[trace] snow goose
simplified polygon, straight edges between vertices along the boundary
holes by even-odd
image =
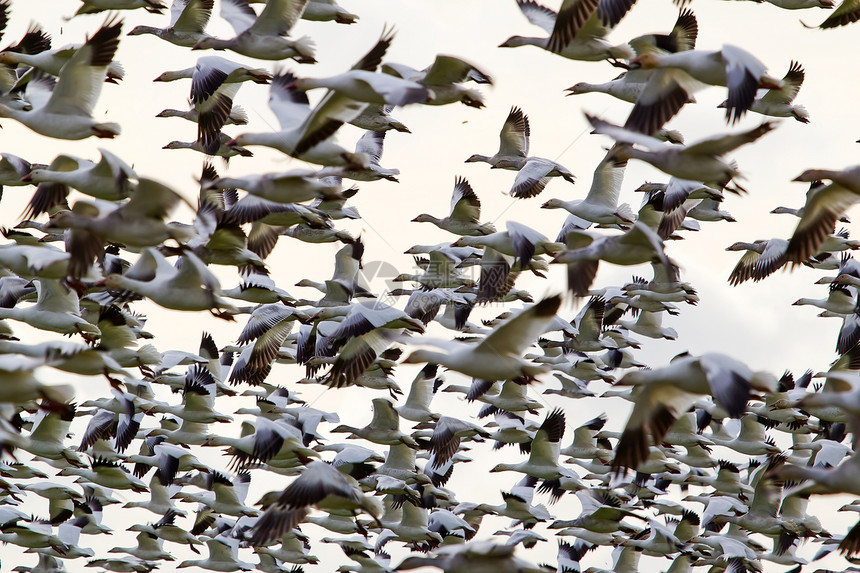
[[[114,547],[108,550],[109,553],[124,553],[135,557],[142,560],[163,561],[172,561],[176,559],[168,552],[164,551],[163,546],[163,540],[153,536],[145,532],[139,532],[136,538],[137,545],[128,547]]]
[[[580,82],[567,89],[569,95],[598,92],[606,93],[624,101],[637,104],[631,113],[627,126],[640,125],[640,120],[636,117],[641,113],[650,114],[650,108],[654,103],[654,87],[649,85],[649,79],[653,74],[653,70],[637,69],[624,65],[628,70],[612,80],[601,84],[592,84],[585,82]],[[664,53],[671,53],[694,49],[698,33],[698,25],[695,15],[689,10],[682,10],[670,34],[647,34],[630,40],[629,44],[639,56],[649,52]],[[657,120],[654,125],[641,131],[653,134],[664,122]],[[695,101],[691,94],[685,102],[672,102],[678,106]],[[647,86],[649,89],[640,100]]]
[[[565,426],[565,415],[561,409],[557,408],[548,414],[537,431],[532,441],[528,460],[515,464],[499,463],[492,468],[490,472],[515,471],[544,481],[539,491],[551,491],[554,498],[558,499],[564,492],[560,488],[560,479],[565,477],[570,478],[579,478],[574,472],[560,465],[558,460],[561,440],[564,434]]]
[[[610,81],[597,84],[585,82],[579,82],[570,87],[565,90],[568,96],[592,93],[604,93],[626,102],[631,103],[635,103],[645,87],[647,79],[640,74],[637,76],[634,70],[622,73]]]
[[[415,217],[411,222],[429,222],[446,231],[463,236],[469,235],[474,236],[486,235],[496,232],[492,223],[479,223],[481,203],[468,181],[463,177],[455,177],[455,184],[451,199],[451,209],[449,215],[441,219],[425,214],[421,214]]]
[[[309,538],[296,529],[288,531],[281,537],[279,547],[266,547],[258,546],[253,549],[260,559],[257,569],[274,573],[284,571],[280,564],[282,562],[300,564],[308,563],[315,564],[319,562],[319,558],[309,553],[310,547]],[[265,566],[267,560],[272,563],[272,567],[266,570]]]
[[[129,201],[120,205],[105,201],[95,202],[78,200],[71,210],[58,211],[49,219],[48,228],[69,229],[68,250],[70,254],[69,273],[76,277],[85,274],[94,259],[104,260],[104,243],[115,242],[133,248],[152,247],[170,238],[181,239],[187,238],[187,231],[164,222],[168,213],[185,200],[171,188],[159,182],[141,177]]]
[[[167,108],[158,113],[155,117],[178,117],[196,123],[200,122],[200,113],[197,109],[193,108],[186,110],[182,110]],[[241,106],[233,105],[230,110],[225,125],[246,125],[248,122],[248,116],[246,111]]]
[[[454,289],[462,286],[474,287],[476,283],[470,278],[464,275],[459,268],[460,261],[447,255],[441,251],[430,252],[429,258],[417,261],[424,271],[420,274],[402,273],[390,280],[394,282],[412,281],[421,285],[421,289]],[[432,303],[437,302],[441,305],[444,301],[440,298],[432,299],[438,295],[429,295],[429,297],[417,300],[410,297],[414,305],[421,305],[411,307],[417,312],[430,311],[433,307]],[[402,294],[401,289],[396,289],[391,292],[397,294]]]
[[[225,125],[233,110],[233,100],[242,84],[245,72],[240,66],[231,70],[225,59],[204,57],[197,60],[191,79],[190,101],[196,112],[198,125],[197,138],[207,154],[214,155],[220,146],[220,138],[221,128]]]
[[[130,36],[149,34],[154,35],[173,44],[184,47],[191,47],[206,36],[204,31],[214,7],[214,0],[173,0],[170,11],[171,16],[170,23],[166,28],[157,28],[145,25],[138,25],[127,34]]]
[[[357,156],[333,141],[332,137],[341,125],[357,116],[366,104],[356,102],[331,90],[311,111],[307,96],[296,89],[295,78],[291,73],[283,73],[274,78],[270,89],[269,106],[278,119],[282,131],[241,134],[228,143],[232,146],[261,145],[271,147],[291,156],[314,163],[330,166],[349,165],[367,165],[369,158],[365,156]]]
[[[512,265],[518,262],[521,269],[527,268],[530,262],[535,255],[549,254],[558,252],[562,248],[560,244],[550,241],[540,233],[516,221],[507,221],[505,231],[498,232],[480,236],[463,236],[450,245],[455,248],[484,246],[485,254],[488,247],[504,255],[514,258]]]
[[[666,269],[670,276],[675,275],[674,265],[665,254],[662,239],[642,223],[636,222],[623,234],[611,236],[594,236],[584,232],[576,231],[569,232],[566,239],[567,249],[557,254],[552,262],[568,264],[568,288],[577,296],[586,296],[595,277],[601,260],[618,265],[635,265],[658,260]]]
[[[805,77],[805,72],[800,63],[792,60],[789,70],[782,79],[783,86],[778,89],[771,89],[756,97],[750,106],[749,111],[772,117],[792,117],[802,123],[809,123],[809,114],[804,107],[792,103],[797,96]],[[728,104],[727,99],[717,107],[725,108]]]
[[[252,545],[264,545],[276,539],[303,521],[308,516],[310,505],[325,511],[346,510],[354,513],[363,509],[376,519],[382,512],[381,502],[362,493],[356,481],[328,464],[316,460],[308,464],[302,474],[278,495],[277,500],[268,507],[254,526],[250,541]]]
[[[360,157],[366,156],[368,160],[366,165],[362,166],[349,165],[345,166],[325,168],[319,171],[316,175],[327,180],[332,176],[360,181],[373,181],[384,179],[394,182],[399,182],[396,176],[400,174],[400,169],[383,168],[380,164],[386,131],[367,130],[355,145],[355,156]]]
[[[529,198],[538,195],[546,186],[552,177],[561,177],[570,183],[575,183],[575,177],[567,168],[552,160],[532,156],[523,160],[508,158],[499,159],[491,168],[513,169],[518,171],[509,194],[517,198]]]
[[[446,344],[440,345],[449,350],[443,352],[420,349],[415,351],[406,358],[406,363],[434,363],[482,380],[505,380],[513,378],[522,378],[529,379],[546,371],[546,367],[526,361],[522,357],[523,352],[554,318],[561,303],[561,295],[555,295],[546,298],[524,310],[506,322],[496,327],[493,332],[476,345],[467,346]]]
[[[176,310],[194,311],[205,310],[215,313],[219,309],[236,310],[233,306],[221,298],[218,280],[197,256],[189,252],[183,254],[178,268],[170,264],[162,254],[155,249],[144,249],[141,257],[135,265],[124,274],[113,273],[106,276],[103,284],[110,291],[131,291],[147,297],[158,305]]]
[[[74,290],[58,280],[41,278],[36,280],[36,290],[38,294],[36,304],[27,308],[20,308],[16,306],[9,308],[0,308],[0,317],[25,322],[34,328],[67,334],[79,333],[86,339],[96,340],[100,334],[98,327],[85,319],[81,314],[79,297]]]
[[[600,7],[596,10],[588,10],[593,5],[582,0],[565,0],[558,13],[531,0],[517,0],[517,5],[529,22],[544,29],[550,35],[546,37],[533,37],[513,36],[502,43],[499,47],[517,47],[527,45],[533,45],[569,59],[587,61],[630,59],[635,55],[629,45],[625,44],[614,46],[604,39],[610,29],[604,23],[604,16],[600,14]],[[622,14],[627,10],[620,7],[625,3],[616,2]],[[612,3],[607,1],[604,6]]]
[[[198,492],[179,491],[173,497],[187,502],[204,504],[214,511],[235,517],[246,516],[257,516],[260,512],[245,505],[244,501],[250,485],[251,475],[246,471],[240,471],[233,480],[219,472],[188,474],[177,478],[176,484],[194,484],[206,491]]]
[[[428,510],[409,499],[401,505],[402,518],[399,523],[388,522],[377,538],[375,546],[376,551],[380,551],[389,541],[394,540],[411,545],[413,547],[434,547],[442,543],[443,539],[439,533],[428,530]]]
[[[394,106],[377,104],[371,104],[366,107],[356,118],[352,119],[349,123],[365,130],[382,131],[393,129],[400,132],[411,133],[409,129],[401,122],[393,118],[390,114]]]
[[[647,52],[631,59],[629,64],[633,69],[659,70],[651,76],[625,126],[632,130],[648,134],[654,133],[667,121],[672,118],[689,99],[693,92],[704,84],[714,86],[727,86],[728,98],[726,105],[726,122],[733,123],[738,122],[754,103],[757,88],[778,89],[783,87],[783,81],[767,75],[765,65],[747,51],[732,45],[724,45],[722,49],[716,51],[688,50],[672,53]]]
[[[44,165],[31,165],[31,163],[15,155],[8,153],[2,153],[0,156],[0,185],[5,186],[23,186],[28,185],[31,183],[24,179],[34,167],[44,167]]]
[[[635,468],[647,458],[649,436],[656,444],[660,442],[675,420],[702,395],[713,395],[716,401],[733,417],[739,417],[744,411],[752,389],[774,391],[776,384],[775,377],[765,372],[754,372],[746,365],[724,354],[708,353],[700,356],[678,355],[665,367],[652,370],[639,370],[625,374],[616,384],[623,386],[631,385],[639,388],[634,393],[635,406],[616,447],[612,465],[618,473],[625,468]]]
[[[267,304],[277,302],[295,302],[296,299],[286,291],[277,287],[272,279],[268,275],[261,271],[253,271],[247,274],[241,273],[241,283],[236,287],[222,290],[222,295],[231,298],[259,304]]]
[[[230,23],[237,35],[227,41],[209,36],[201,39],[191,48],[195,50],[202,49],[230,50],[250,58],[269,60],[282,60],[291,58],[301,63],[315,63],[313,42],[307,35],[294,40],[286,37],[304,11],[308,0],[281,0],[269,1],[258,16],[250,6],[247,0],[222,0],[220,15]]]
[[[373,417],[367,426],[358,428],[343,424],[333,429],[333,433],[348,433],[351,437],[364,439],[379,444],[389,445],[404,444],[415,449],[419,446],[414,439],[399,430],[400,417],[389,400],[382,398],[373,398],[372,403]]]
[[[775,272],[785,264],[788,241],[780,238],[774,238],[769,240],[757,240],[752,243],[738,241],[726,248],[727,251],[743,251],[744,253],[730,274],[728,281],[734,287],[750,279],[757,282]]]
[[[133,184],[131,180],[137,180],[137,175],[130,165],[106,149],[98,148],[102,158],[96,163],[67,155],[59,155],[46,167],[34,167],[24,179],[35,184],[46,182],[60,183],[70,186],[83,193],[99,199],[112,200],[124,199],[129,196]],[[66,198],[48,198],[51,207],[62,204]],[[43,204],[42,200],[38,198],[41,187],[31,200],[31,204]],[[48,212],[48,208],[41,211]]]
[[[83,45],[79,44],[71,44],[58,49],[51,50],[51,38],[40,29],[37,25],[33,25],[17,46],[13,46],[0,52],[0,62],[14,66],[28,66],[52,76],[59,76],[62,68]],[[117,61],[111,61],[107,64],[106,76],[100,77],[104,81],[110,83],[116,83],[124,77],[124,69]],[[17,83],[16,87],[20,87],[27,82],[33,81],[38,77],[45,77],[41,74],[30,75],[24,73]]]
[[[485,162],[494,167],[502,159],[514,159],[525,160],[528,155],[530,130],[528,117],[519,107],[513,106],[510,111],[499,134],[500,142],[499,150],[492,156],[486,156],[478,154],[473,154],[465,162]]]
[[[856,287],[837,284],[830,284],[827,298],[817,299],[803,297],[795,301],[793,305],[800,306],[807,305],[814,306],[834,315],[847,316],[853,314],[857,302],[858,292]]]
[[[74,475],[79,476],[75,483],[94,483],[109,488],[131,490],[139,493],[148,491],[146,484],[132,474],[123,466],[116,462],[109,462],[105,460],[95,458],[91,460],[90,468],[74,467],[63,468],[59,475],[70,476]]]
[[[595,133],[610,135],[618,142],[626,145],[615,147],[614,155],[618,158],[635,158],[646,162],[670,175],[683,179],[708,183],[727,181],[739,175],[736,168],[722,160],[721,156],[741,146],[755,141],[775,127],[772,123],[766,122],[755,128],[744,132],[711,137],[689,145],[667,145],[658,139],[620,127],[590,115],[586,114],[587,119],[595,128]],[[640,145],[647,149],[640,149],[633,145]]]
[[[120,134],[119,124],[98,122],[91,116],[101,91],[108,67],[118,47],[122,22],[109,19],[59,70],[59,77],[44,105],[27,111],[0,104],[0,116],[9,117],[25,125],[32,130],[48,137],[70,140],[83,139],[94,135],[101,138],[113,138]]]
[[[177,140],[173,140],[162,147],[162,149],[189,149],[206,155],[210,157],[215,156],[222,157],[226,165],[231,157],[239,156],[248,157],[253,157],[253,152],[242,146],[235,144],[235,140],[221,131],[217,136],[218,147],[206,149],[202,141],[198,139],[189,142]],[[214,153],[211,149],[215,149]]]
[[[843,170],[811,169],[805,171],[794,180],[806,182],[820,180],[828,180],[832,182],[822,187],[812,188],[808,191],[802,215],[791,237],[787,250],[787,259],[795,265],[803,262],[821,250],[821,245],[829,234],[833,232],[837,219],[860,199],[860,166],[853,166]]]
[[[578,217],[596,224],[605,226],[620,225],[628,225],[633,222],[635,215],[628,204],[617,205],[626,166],[626,161],[620,161],[612,156],[611,150],[600,162],[595,169],[591,186],[585,199],[579,200],[564,201],[559,199],[551,199],[543,204],[542,208],[550,209],[561,208]]]
[[[491,78],[468,62],[454,56],[438,54],[431,65],[421,72],[405,65],[393,63],[387,63],[382,66],[382,71],[389,74],[422,84],[432,92],[433,98],[426,103],[430,105],[444,105],[458,101],[469,107],[482,108],[484,105],[482,93],[460,85],[465,81],[471,79],[479,83],[493,84]]]
[[[204,538],[209,554],[205,559],[185,560],[178,564],[176,568],[197,567],[214,571],[251,571],[255,568],[255,564],[238,560],[239,540],[234,538],[219,534],[215,537]]]
[[[175,524],[176,517],[181,514],[172,510],[165,512],[162,518],[154,524],[135,524],[129,527],[128,531],[146,532],[156,538],[174,542],[183,545],[188,545],[190,549],[196,553],[200,552],[193,546],[204,544],[196,536]]]
[[[261,84],[268,84],[272,79],[272,73],[263,68],[255,68],[217,56],[205,56],[198,59],[194,67],[190,67],[178,70],[164,72],[152,81],[167,82],[176,81],[182,79],[193,79],[198,67],[221,71],[228,76],[222,83],[244,82],[249,81]]]
[[[490,433],[473,423],[448,416],[442,416],[435,422],[433,433],[430,438],[428,451],[434,456],[433,467],[441,467],[455,455],[460,448],[462,438],[471,438],[478,436],[489,439]]]
[[[437,365],[429,364],[419,371],[412,383],[406,401],[396,409],[400,417],[411,421],[422,422],[439,419],[440,415],[430,410],[430,403],[434,395],[439,378],[437,378]]]
[[[255,340],[254,344],[247,347],[242,356],[241,361],[235,364],[230,376],[230,383],[247,382],[254,384],[261,382],[269,373],[283,343],[292,330],[296,320],[308,321],[308,315],[294,308],[279,302],[259,306],[252,313],[237,340],[237,344],[242,345]]]
[[[510,193],[516,197],[532,197],[540,193],[548,183],[551,177],[561,177],[574,184],[574,176],[567,168],[556,162],[545,158],[528,156],[530,130],[528,118],[519,107],[512,107],[504,123],[500,133],[500,147],[496,154],[490,157],[474,153],[465,162],[488,162],[491,167],[519,171],[516,177]]]
[[[251,468],[262,463],[267,469],[280,468],[297,468],[301,458],[308,459],[319,456],[316,453],[303,447],[301,430],[285,420],[270,420],[263,416],[258,416],[254,420],[242,422],[240,437],[236,438],[214,434],[207,437],[204,446],[227,446],[225,453],[232,458],[231,465],[241,469]]]
[[[326,88],[352,100],[366,103],[399,106],[418,103],[427,105],[433,98],[433,92],[419,83],[407,80],[387,74],[378,73],[362,69],[352,69],[339,75],[321,78],[299,78],[294,81],[296,89],[303,92],[313,89]]]

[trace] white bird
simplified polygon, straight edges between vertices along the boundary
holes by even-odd
[[[426,104],[431,105],[444,105],[458,101],[469,107],[484,108],[483,95],[479,92],[461,85],[464,81],[472,79],[478,83],[492,84],[492,78],[478,69],[472,64],[454,56],[438,54],[431,65],[421,72],[403,64],[387,63],[382,66],[383,72],[408,80],[418,82],[431,90],[433,97]]]
[[[821,245],[833,231],[837,219],[860,199],[860,166],[854,166],[841,170],[819,169],[808,169],[794,180],[799,181],[831,180],[830,184],[819,187],[812,188],[807,192],[806,203],[803,208],[801,218],[794,231],[787,247],[787,260],[796,265],[806,260],[821,250]]]
[[[221,297],[219,281],[196,255],[187,251],[180,258],[178,268],[170,264],[162,254],[155,249],[145,249],[141,257],[135,265],[124,274],[113,273],[106,276],[103,284],[110,291],[131,291],[147,297],[160,306],[176,310],[195,311],[205,310],[215,312],[219,309],[236,309]]]
[[[687,103],[695,90],[705,85],[726,86],[728,90],[728,98],[726,104],[726,122],[733,123],[739,121],[752,105],[758,88],[779,89],[783,87],[782,81],[766,74],[766,66],[750,53],[738,47],[726,44],[722,49],[714,51],[688,50],[672,53],[648,52],[630,60],[629,65],[635,69],[655,70],[633,109],[625,126],[629,129],[647,134],[655,133]]]
[[[123,20],[108,19],[102,27],[79,48],[59,72],[59,76],[46,101],[28,110],[17,109],[0,103],[0,116],[13,118],[39,134],[59,139],[78,140],[93,136],[104,138],[113,138],[120,134],[120,126],[115,123],[98,122],[92,116],[105,79],[108,67],[118,47]],[[36,83],[46,84],[44,80],[40,82],[31,81],[29,85]]]
[[[171,17],[169,26],[162,28],[157,28],[146,25],[138,25],[129,32],[129,36],[148,34],[154,35],[173,44],[184,47],[191,47],[207,36],[204,31],[210,19],[214,6],[214,0],[173,0],[170,11]]]
[[[499,150],[492,156],[485,156],[478,154],[473,154],[465,162],[485,162],[494,167],[502,159],[524,160],[528,157],[530,129],[528,117],[519,107],[513,106],[510,111],[503,125],[499,135],[500,141]]]
[[[765,372],[755,372],[746,365],[724,354],[708,353],[700,356],[679,355],[665,367],[652,370],[643,369],[625,374],[616,384],[634,386],[634,408],[616,447],[612,466],[618,471],[628,468],[635,468],[648,457],[649,437],[658,444],[677,418],[683,413],[702,395],[711,395],[732,417],[739,417],[744,411],[753,389],[771,391],[775,390],[776,378]]]
[[[595,169],[591,186],[585,198],[566,201],[559,199],[550,199],[540,207],[547,209],[561,208],[586,221],[606,226],[619,225],[629,225],[634,221],[635,215],[628,204],[618,205],[620,192],[626,168],[626,162],[613,158],[611,149]]]
[[[800,63],[792,60],[789,70],[782,79],[783,86],[778,89],[772,88],[757,96],[748,109],[753,112],[772,117],[791,117],[802,123],[809,123],[809,114],[804,107],[793,103],[798,94],[805,77],[805,72]],[[717,108],[724,108],[728,105],[727,101],[720,104]]]
[[[444,230],[448,231],[454,234],[464,236],[485,235],[496,232],[495,227],[490,223],[479,223],[481,203],[468,181],[463,177],[455,177],[455,184],[451,199],[451,209],[449,215],[440,219],[428,214],[421,214],[415,217],[411,222],[429,222]]]
[[[221,0],[221,17],[228,21],[237,35],[227,41],[209,36],[201,38],[191,50],[205,49],[230,50],[242,55],[256,59],[275,60],[294,59],[301,63],[315,63],[314,43],[309,37],[303,36],[294,40],[286,37],[300,17],[306,6],[308,0],[269,0],[258,16],[245,0]]]
[[[598,236],[580,231],[567,232],[566,241],[567,249],[556,254],[553,263],[568,263],[568,288],[577,296],[585,296],[594,280],[601,260],[618,265],[634,265],[656,261],[663,265],[670,277],[678,274],[675,265],[665,254],[663,242],[657,234],[645,225],[637,221],[625,232],[619,235],[607,236]]]
[[[434,363],[482,380],[505,380],[513,378],[522,378],[529,379],[546,371],[545,366],[532,363],[523,359],[522,354],[552,320],[561,303],[561,295],[555,295],[546,298],[526,309],[504,323],[496,327],[493,332],[476,345],[454,345],[450,343],[439,344],[447,350],[443,352],[419,348],[406,358],[406,363]]]
[[[308,464],[299,477],[284,489],[268,507],[254,526],[250,541],[252,545],[265,545],[268,541],[276,539],[303,521],[308,516],[310,505],[325,511],[340,511],[345,510],[355,512],[363,509],[376,519],[382,512],[381,502],[362,493],[354,479],[344,474],[325,462],[315,461]]]
[[[590,115],[586,114],[587,119],[595,128],[594,132],[611,136],[618,142],[628,145],[616,146],[614,156],[620,159],[635,158],[646,162],[670,175],[683,179],[708,183],[725,183],[740,174],[736,168],[721,159],[723,155],[741,146],[755,141],[775,127],[772,123],[766,122],[748,131],[712,137],[687,145],[669,145],[655,138],[620,127]],[[637,144],[646,149],[638,149]]]
[[[604,15],[596,9],[588,10],[593,4],[578,0],[564,0],[558,13],[531,0],[517,0],[517,5],[529,22],[544,29],[549,36],[545,37],[533,37],[513,36],[501,44],[500,47],[517,47],[525,45],[533,45],[569,59],[587,61],[598,61],[608,59],[631,59],[635,54],[628,44],[612,45],[604,39],[610,30],[604,23]],[[620,9],[624,2],[608,2],[604,4],[616,4]]]

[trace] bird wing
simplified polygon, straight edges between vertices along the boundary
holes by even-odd
[[[517,0],[517,4],[523,14],[531,24],[541,27],[550,35],[553,31],[557,13],[549,8],[539,4],[531,0]]]
[[[546,160],[531,157],[517,173],[514,182],[510,191],[511,196],[519,198],[529,198],[534,197],[541,193],[551,179],[548,175],[552,170],[554,165]]]
[[[214,7],[214,0],[174,0],[171,6],[171,18],[170,25],[175,31],[197,33],[202,33],[209,21]]]
[[[860,20],[860,0],[843,0],[839,7],[823,22],[817,28],[824,29],[833,28],[846,25]]]
[[[547,49],[555,53],[561,53],[565,47],[573,41],[588,21],[597,13],[598,5],[598,0],[564,0],[561,5],[548,40]]]
[[[599,205],[603,205],[612,209],[617,209],[619,197],[627,162],[615,160],[611,149],[595,169],[591,187],[585,199],[586,202]]]
[[[429,86],[440,85],[446,85],[456,83],[460,83],[470,78],[470,73],[476,72],[487,80],[485,83],[492,83],[488,75],[478,69],[472,64],[454,56],[444,55],[437,55],[433,63],[427,71],[422,83]]]
[[[556,408],[549,413],[537,431],[532,441],[529,461],[544,465],[557,463],[559,452],[560,443],[563,437],[565,428],[565,414],[560,408]]]
[[[519,107],[514,106],[511,109],[504,123],[500,132],[500,142],[499,155],[508,156],[527,157],[529,149],[529,143],[530,129],[528,117]]]
[[[267,0],[265,6],[249,29],[253,34],[271,36],[286,36],[300,18],[309,0]]]
[[[479,199],[468,182],[464,177],[457,177],[455,180],[455,186],[452,195],[450,217],[455,220],[469,222],[478,222],[480,215],[481,204]]]
[[[138,185],[128,202],[119,207],[124,217],[141,218],[164,219],[173,208],[180,202],[185,201],[177,192],[162,183],[146,178],[140,178]]]
[[[496,327],[492,332],[475,347],[475,352],[503,355],[519,355],[542,334],[545,328],[552,320],[561,304],[561,295],[554,295],[544,299],[521,312],[514,317]]]
[[[750,130],[743,132],[712,137],[701,140],[693,144],[689,145],[684,149],[683,153],[706,154],[717,156],[721,156],[743,145],[753,142],[776,127],[776,124],[769,122],[765,122],[760,125]]]
[[[371,158],[371,162],[378,165],[383,151],[383,145],[386,131],[378,131],[368,130],[361,137],[356,144],[355,150],[356,154],[361,153],[365,153]]]
[[[837,219],[860,199],[858,195],[850,190],[836,183],[831,183],[810,193],[803,209],[803,214],[789,241],[787,249],[787,260],[797,264],[801,263],[817,253],[820,246],[824,241],[834,230]]]
[[[87,117],[91,116],[104,84],[107,68],[113,59],[119,44],[119,38],[123,21],[110,19],[80,47],[60,71],[58,80],[45,107],[45,111],[58,114],[79,115]]]
[[[769,89],[761,99],[763,103],[783,104],[788,105],[795,99],[805,78],[805,72],[801,64],[795,61],[792,61],[789,69],[783,78],[783,87],[779,89]]]
[[[711,392],[717,402],[733,417],[739,417],[745,409],[750,393],[750,379],[751,373],[747,367],[741,363],[724,355],[707,354],[702,356],[699,360],[700,367],[708,380]]]
[[[310,112],[300,127],[301,137],[296,145],[295,153],[300,154],[321,142],[331,137],[343,124],[353,120],[367,107],[368,103],[356,101],[342,95],[338,91],[330,90],[316,106]]]
[[[594,133],[609,135],[618,142],[632,144],[640,145],[651,151],[659,151],[666,148],[665,143],[653,137],[630,129],[626,127],[618,126],[586,113],[586,118],[594,128]]]
[[[630,130],[648,135],[655,133],[670,119],[675,116],[684,105],[690,101],[693,92],[706,86],[693,78],[684,70],[673,68],[654,69],[640,93],[625,123],[625,128]]]
[[[296,128],[308,119],[310,112],[309,100],[306,93],[295,89],[294,84],[296,78],[291,72],[286,72],[272,77],[268,103],[271,110],[277,118],[282,131],[292,130]]]
[[[228,22],[234,30],[236,37],[252,26],[257,19],[257,15],[247,0],[221,0],[220,16]]]

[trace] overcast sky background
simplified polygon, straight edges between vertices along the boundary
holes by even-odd
[[[393,26],[397,34],[385,59],[422,69],[439,53],[461,56],[495,78],[494,86],[476,86],[486,96],[486,108],[411,106],[393,112],[413,133],[388,132],[381,165],[401,169],[400,182],[359,183],[361,190],[352,200],[364,219],[339,225],[365,238],[365,263],[384,260],[406,273],[414,264],[403,252],[413,244],[432,244],[456,238],[432,226],[409,222],[418,212],[446,215],[455,176],[466,176],[483,202],[482,218],[502,229],[506,220],[519,220],[554,238],[567,213],[538,209],[547,198],[583,198],[610,138],[589,134],[583,111],[623,124],[631,105],[599,93],[565,98],[563,89],[581,81],[601,83],[620,73],[606,62],[574,62],[530,46],[512,49],[497,48],[509,35],[544,35],[542,30],[529,24],[513,0],[343,1],[343,6],[361,17],[355,26],[299,21],[291,36],[309,35],[316,41],[318,65],[256,61],[225,51],[219,55],[270,69],[286,68],[301,76],[325,76],[345,71],[376,42],[385,26]],[[826,272],[803,268],[732,288],[726,281],[740,254],[723,250],[734,241],[789,237],[797,221],[792,216],[768,214],[776,205],[802,206],[807,185],[790,181],[806,168],[841,168],[858,163],[860,120],[857,110],[860,39],[857,25],[828,31],[805,29],[799,20],[816,25],[831,13],[823,10],[785,11],[772,5],[741,1],[696,0],[689,5],[699,19],[698,49],[710,50],[731,42],[750,51],[766,64],[771,75],[781,78],[793,59],[803,64],[807,77],[796,102],[807,106],[812,122],[807,125],[785,118],[772,133],[734,153],[750,195],[729,197],[723,205],[738,222],[702,223],[702,231],[667,244],[667,253],[682,266],[682,277],[699,289],[700,303],[663,322],[679,331],[678,342],[645,341],[637,357],[657,367],[679,352],[721,351],[774,374],[825,370],[836,357],[834,349],[840,320],[816,318],[817,308],[790,306],[798,297],[824,298],[828,289],[812,283]],[[154,118],[164,108],[185,108],[191,82],[153,83],[160,72],[193,66],[199,54],[150,36],[124,37],[136,24],[167,26],[170,16],[124,11],[123,37],[117,56],[127,72],[122,83],[104,87],[94,116],[121,123],[123,134],[114,140],[56,141],[36,134],[10,120],[0,120],[0,151],[47,164],[60,152],[97,160],[99,146],[109,149],[133,165],[139,175],[162,180],[196,203],[197,183],[204,157],[193,151],[160,149],[171,140],[193,141],[197,126],[183,120]],[[463,161],[473,153],[491,155],[497,150],[499,128],[514,104],[527,112],[531,125],[531,154],[556,159],[578,176],[576,186],[555,179],[538,198],[518,201],[506,195],[515,174]],[[80,4],[73,0],[14,1],[2,45],[14,43],[34,21],[54,37],[54,47],[81,42],[104,22],[104,14],[67,19]],[[212,331],[220,347],[234,341],[245,320],[229,325],[204,313],[182,314],[140,304],[159,349],[195,350],[202,330]],[[303,277],[322,281],[330,277],[338,244],[310,245],[284,239],[268,260],[275,281],[295,296],[314,298],[314,292],[291,286]],[[759,125],[762,116],[748,114],[736,127],[725,126],[723,111],[715,108],[725,97],[725,88],[709,88],[695,95],[699,103],[687,106],[667,126],[682,131],[687,141]],[[616,44],[645,33],[670,31],[679,11],[669,0],[640,0],[609,37]],[[344,422],[360,425],[369,420],[369,390],[326,392],[319,386],[299,389],[317,407],[337,410]],[[308,167],[302,162],[256,146],[253,157],[214,162],[220,174],[240,175]],[[248,111],[250,125],[225,127],[227,134],[274,129],[278,124],[267,107],[268,87],[246,83],[234,100]],[[610,428],[621,429],[628,406],[619,400],[571,402],[547,399],[545,404],[565,406],[569,430],[611,407]],[[450,482],[462,501],[478,501],[487,488],[483,473],[498,459],[475,461]],[[642,197],[632,191],[645,181],[667,181],[669,177],[633,160],[626,171],[621,199],[637,211]],[[0,225],[15,225],[33,188],[5,188]],[[554,268],[547,282],[525,278],[518,286],[530,288],[535,298],[565,290],[563,269]],[[617,285],[650,270],[613,267],[603,263],[594,287]],[[554,542],[520,554],[533,562],[554,560]],[[218,15],[218,2],[207,32],[218,37],[232,37],[232,29]],[[474,416],[477,406],[461,406],[453,396],[438,396],[434,404]],[[295,366],[276,366],[271,378],[287,384],[302,375]],[[312,552],[321,557],[335,549],[322,565],[346,563],[338,549],[316,543]],[[338,132],[338,141],[350,149],[362,131],[347,124]],[[110,540],[83,539],[90,544],[131,545],[119,527]],[[549,509],[558,516],[576,516],[576,502],[569,500]],[[80,399],[103,393],[105,385],[79,385]],[[406,392],[415,370],[404,365],[396,378]],[[488,491],[509,487],[517,480],[513,474],[502,474]],[[219,269],[224,289],[237,285],[237,273]],[[182,206],[172,216],[189,223],[194,214]],[[248,502],[256,501],[255,493],[282,486],[254,484]],[[579,304],[567,303],[560,314],[573,318]],[[128,523],[153,520],[148,512],[135,513]],[[41,335],[16,324],[14,328],[35,340]],[[71,572],[83,566],[83,559],[66,564]],[[503,451],[506,461],[520,459],[512,450]],[[355,397],[366,398],[368,406],[355,408]],[[502,309],[490,308],[475,316],[491,316]],[[60,382],[65,376],[52,370],[50,380]],[[323,95],[319,90],[309,94],[313,102]],[[4,570],[14,563],[4,557]]]

